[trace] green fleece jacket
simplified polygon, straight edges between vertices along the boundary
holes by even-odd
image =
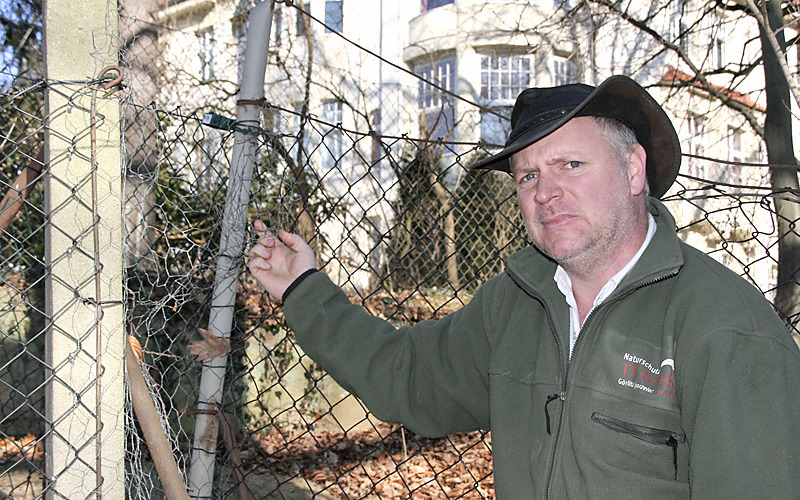
[[[444,318],[398,329],[353,304],[323,273],[315,273],[301,282],[285,301],[285,316],[304,350],[348,390],[362,399],[378,419],[402,423],[417,433],[431,437],[478,429],[492,431],[495,486],[498,499],[800,499],[800,351],[761,293],[737,275],[676,237],[673,217],[659,201],[651,200],[650,209],[659,225],[651,244],[611,297],[593,311],[586,320],[570,361],[568,354],[568,308],[553,279],[556,265],[531,247],[509,257],[506,271],[483,285],[468,305]]]

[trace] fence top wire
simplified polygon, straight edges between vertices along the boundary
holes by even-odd
[[[400,140],[414,143],[418,145],[457,145],[468,146],[478,149],[483,149],[488,145],[482,142],[445,140],[441,138],[434,139],[418,138],[413,138],[406,134],[400,136],[378,133],[373,130],[365,132],[352,128],[343,127],[341,122],[334,123],[322,119],[311,113],[304,113],[265,101],[262,105],[263,109],[271,109],[316,123],[328,129],[336,129],[356,137],[368,137],[396,141]],[[787,187],[783,188],[749,184],[732,183],[695,176],[679,172],[680,177],[713,187],[721,186],[738,189],[748,189],[756,191],[769,191],[774,194],[800,194],[800,189]],[[682,153],[682,157],[697,159],[713,163],[724,164],[730,167],[737,168],[753,167],[760,168],[782,168],[800,170],[800,166],[736,161],[687,153]],[[277,134],[252,124],[233,121],[230,130],[246,133],[257,133],[263,137],[268,138]],[[196,114],[186,116],[176,112],[169,112],[172,115],[203,122]],[[762,196],[764,194],[739,192],[738,196]]]

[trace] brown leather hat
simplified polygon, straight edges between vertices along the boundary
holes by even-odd
[[[680,144],[673,125],[659,104],[635,81],[625,76],[617,75],[609,78],[596,87],[583,84],[569,84],[556,87],[526,89],[519,94],[513,109],[511,119],[511,132],[503,150],[472,165],[471,168],[500,170],[510,173],[510,156],[553,132],[575,116],[606,116],[616,118],[632,128],[647,154],[647,176],[652,196],[659,198],[665,194],[677,176],[681,160]]]

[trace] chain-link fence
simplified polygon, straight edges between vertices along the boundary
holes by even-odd
[[[288,25],[311,32],[317,19],[295,14],[297,7],[288,3],[275,7],[273,45],[281,48],[270,55],[267,92],[260,125],[233,122],[248,3],[231,6],[232,31],[185,28],[185,17],[170,18],[182,1],[120,7],[123,155],[123,296],[125,332],[137,346],[145,377],[185,483],[189,479],[197,417],[208,416],[222,435],[209,446],[214,451],[211,498],[494,498],[490,433],[480,432],[433,439],[416,435],[399,425],[380,422],[305,355],[285,323],[279,306],[261,291],[240,260],[231,333],[222,340],[208,332],[223,233],[223,222],[236,134],[245,133],[257,141],[248,218],[299,232],[316,250],[319,266],[344,288],[353,302],[399,326],[440,317],[466,304],[479,285],[502,270],[504,257],[529,244],[516,209],[514,188],[506,174],[472,172],[467,167],[487,152],[478,142],[451,142],[409,130],[387,134],[387,116],[416,116],[416,99],[408,110],[385,98],[382,119],[357,97],[383,94],[366,83],[352,93],[329,85],[342,76],[323,59],[310,58],[315,38],[288,36]],[[2,249],[0,284],[0,493],[13,498],[34,498],[48,493],[62,499],[70,495],[57,489],[58,475],[44,465],[44,443],[62,436],[45,403],[46,384],[64,385],[46,345],[46,333],[58,325],[58,312],[46,304],[45,282],[62,279],[44,258],[48,231],[61,232],[73,242],[74,302],[93,311],[93,316],[72,339],[71,361],[83,357],[93,368],[78,387],[69,387],[72,411],[86,411],[89,428],[102,412],[88,395],[108,373],[99,351],[84,349],[105,317],[101,308],[119,305],[91,292],[101,259],[79,244],[112,223],[95,218],[82,232],[69,234],[53,222],[42,178],[73,188],[99,183],[90,177],[56,176],[57,158],[41,156],[46,119],[43,92],[45,86],[71,97],[51,113],[91,113],[56,82],[15,74],[15,83],[0,96],[3,127],[0,190],[9,194],[0,206]],[[776,297],[779,233],[774,200],[794,200],[792,191],[776,194],[769,187],[769,167],[696,156],[683,158],[690,167],[664,200],[677,218],[680,236],[748,278],[772,300]],[[130,498],[161,498],[164,490],[137,416],[128,402],[124,408],[126,492]],[[208,353],[226,360],[221,401],[202,401],[199,387]],[[101,450],[101,424],[82,442],[70,442],[72,460],[59,472],[67,475],[73,462],[87,462],[94,471],[101,461],[82,457],[81,449]],[[77,92],[96,100],[97,84],[84,82]],[[319,99],[314,86],[333,91],[334,100]],[[91,214],[92,202],[75,193],[78,203]],[[416,81],[398,94],[416,95]],[[90,129],[70,132],[74,138],[90,133]],[[247,224],[246,242],[256,238]],[[794,326],[793,312],[786,311],[787,322]]]
[[[40,190],[34,188],[41,177],[42,159],[39,153],[43,146],[41,138],[43,97],[41,85],[34,85],[24,91],[3,94],[3,117],[13,134],[4,133],[2,186],[6,189],[13,184],[28,201],[19,207],[22,216],[16,218],[10,227],[4,227],[2,234],[2,275],[0,324],[3,334],[1,352],[0,370],[2,411],[3,469],[7,484],[0,488],[8,494],[26,493],[41,490],[43,466],[44,402],[44,381],[45,319],[43,239],[44,216]],[[4,200],[4,216],[12,203]]]

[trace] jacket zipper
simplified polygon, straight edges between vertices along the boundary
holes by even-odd
[[[673,461],[675,476],[676,481],[678,476],[677,451],[677,447],[678,443],[683,443],[686,439],[685,435],[677,432],[640,425],[627,422],[602,414],[598,412],[594,412],[591,416],[591,420],[603,425],[608,428],[634,437],[649,443],[670,446],[673,452]]]
[[[546,306],[545,309],[551,326],[551,330],[556,340],[559,352],[559,356],[563,374],[561,391],[559,397],[561,404],[553,449],[548,475],[546,493],[546,500],[550,498],[551,486],[555,468],[555,464],[560,442],[561,431],[563,427],[564,411],[566,405],[567,387],[567,377],[571,366],[568,360],[565,364],[562,345],[553,327],[549,311]]]

